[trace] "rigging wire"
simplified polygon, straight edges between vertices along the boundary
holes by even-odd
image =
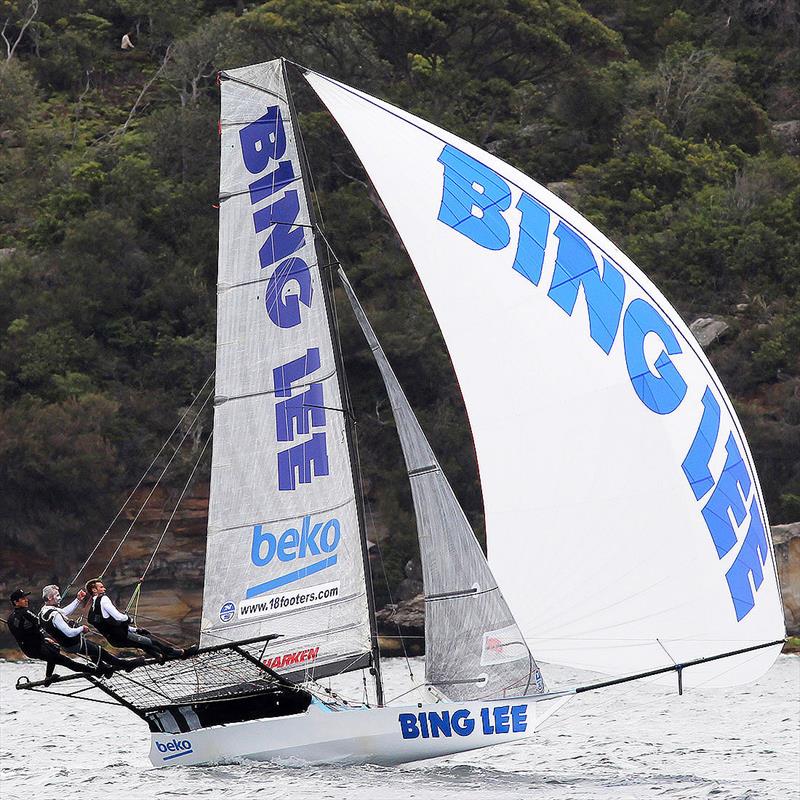
[[[69,583],[63,593],[65,597],[69,589],[73,586],[96,552],[130,501],[138,490],[142,483],[165,449],[170,440],[179,428],[215,374],[213,369],[196,395],[163,443],[161,447],[141,476],[133,489],[120,507],[102,535],[88,556]]]
[[[195,417],[187,428],[174,450],[167,463],[164,467],[148,495],[140,507],[130,525],[118,544],[104,568],[100,574],[102,576],[107,572],[111,564],[118,554],[127,538],[132,531],[139,517],[158,487],[159,484],[179,452],[180,448],[200,418],[206,406],[213,395],[213,392],[209,392]]]
[[[196,472],[202,460],[208,446],[213,436],[213,431],[207,438],[205,443],[186,481],[179,497],[146,566],[139,579],[126,609],[126,613],[129,610],[135,599],[136,607],[134,614],[134,619],[138,608],[138,603],[141,586],[167,533],[177,511],[194,478]]]

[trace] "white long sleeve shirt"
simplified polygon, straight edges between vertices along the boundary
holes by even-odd
[[[82,632],[82,627],[72,628],[67,621],[66,617],[77,609],[79,602],[77,598],[63,608],[46,605],[40,610],[40,617],[48,616],[48,612],[54,612],[51,617],[54,625],[63,634],[71,638],[79,637]]]
[[[129,621],[129,617],[125,614],[119,611],[107,595],[103,594],[100,603],[100,607],[103,617],[108,618],[112,618],[118,621],[123,622]]]

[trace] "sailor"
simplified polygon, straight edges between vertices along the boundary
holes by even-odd
[[[38,617],[29,610],[29,593],[17,588],[9,597],[14,610],[7,620],[8,627],[22,652],[29,657],[44,660],[47,664],[45,676],[46,681],[59,676],[53,673],[56,665],[63,666],[73,671],[89,674],[95,674],[95,670],[91,667],[72,660],[61,653],[60,648],[56,642],[44,634]]]
[[[61,597],[58,585],[48,585],[43,588],[42,593],[44,604],[38,615],[44,632],[56,641],[64,651],[85,656],[99,667],[105,668],[106,674],[110,674],[115,669],[121,668],[129,671],[144,663],[143,659],[125,659],[115,656],[93,642],[85,638],[84,634],[89,630],[87,625],[80,625],[68,619],[69,615],[73,613],[86,595],[84,590],[79,591],[76,598],[64,608],[60,608]]]
[[[186,649],[178,648],[144,629],[133,626],[130,617],[117,609],[106,593],[106,588],[100,578],[88,580],[85,586],[85,594],[90,600],[88,620],[114,647],[136,647],[162,661],[167,657],[176,658],[187,657],[198,651],[196,645]]]

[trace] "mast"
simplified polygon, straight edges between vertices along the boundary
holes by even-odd
[[[316,233],[321,228],[313,202],[308,202],[309,212],[314,239],[314,244],[326,305],[329,326],[335,342],[333,350],[345,423],[345,430],[353,480],[353,486],[357,501],[357,515],[368,607],[372,658],[372,669],[374,673],[377,703],[381,708],[384,704],[384,698],[375,611],[373,585],[367,544],[360,462],[356,456],[355,441],[355,417],[341,351],[341,342],[333,311],[332,264],[323,261],[323,256],[333,255],[326,241],[324,253]],[[300,144],[299,160],[302,179],[308,187],[314,188],[310,178],[310,169],[288,78],[286,60],[282,58],[281,63],[288,102]]]

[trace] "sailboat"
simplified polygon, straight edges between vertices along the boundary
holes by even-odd
[[[287,78],[287,61],[277,60],[221,73],[221,149],[217,352],[213,457],[200,649],[196,656],[105,678],[77,676],[55,679],[51,692],[86,680],[149,723],[153,765],[206,764],[246,759],[307,763],[400,763],[463,752],[528,737],[576,694],[646,677],[688,688],[735,686],[763,675],[780,652],[786,630],[766,510],[749,449],[729,398],[697,342],[662,294],[617,247],[566,203],[502,160],[433,124],[311,69],[298,68],[349,139],[407,250],[439,323],[464,397],[480,470],[489,556],[488,562],[346,276],[312,212],[309,174]],[[425,592],[425,701],[385,705],[350,405],[337,342],[331,284],[336,272],[386,385],[405,459],[416,514]],[[317,690],[322,680],[357,669],[374,684],[374,702],[353,704]],[[540,664],[561,664],[613,677],[576,686],[548,688]],[[42,690],[42,682],[21,681],[19,688]]]

